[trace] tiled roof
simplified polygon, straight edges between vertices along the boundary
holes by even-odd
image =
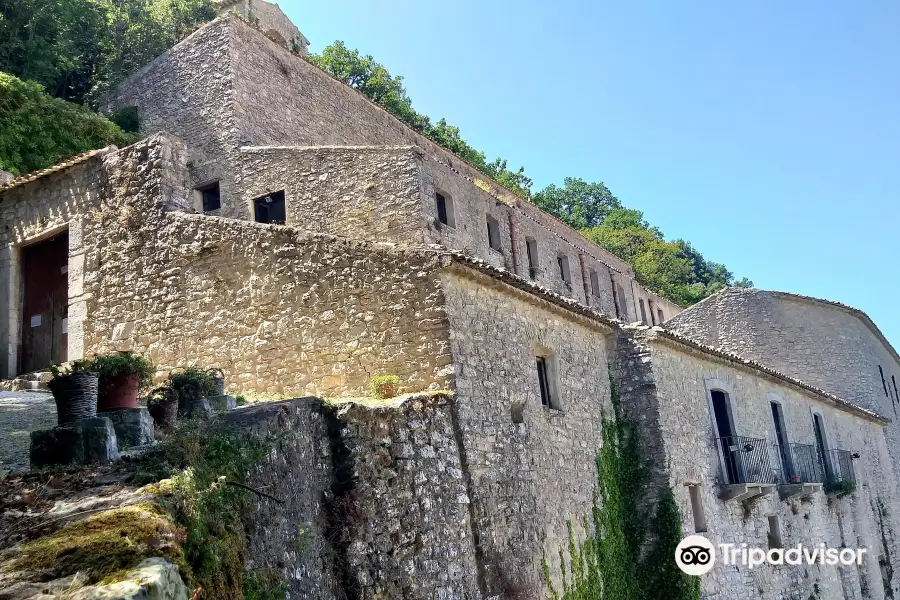
[[[51,174],[55,173],[85,162],[94,157],[99,156],[116,149],[115,145],[105,148],[89,151],[70,158],[58,164],[48,168],[32,172],[14,179],[6,184],[0,186],[0,193],[7,191],[15,187],[29,183]]]

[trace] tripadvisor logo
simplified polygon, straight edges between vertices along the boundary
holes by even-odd
[[[749,547],[746,543],[740,544],[724,543],[718,545],[721,560],[724,565],[742,565],[752,569],[765,564],[776,565],[784,565],[817,564],[830,566],[841,565],[861,565],[868,548],[827,548],[823,542],[816,547],[805,547],[801,545],[785,549],[775,548],[767,550]],[[692,535],[683,539],[675,549],[675,562],[684,573],[697,576],[705,574],[711,570],[716,563],[717,555],[715,546],[707,539],[700,535]]]
[[[699,535],[692,535],[683,539],[676,548],[675,555],[675,561],[679,568],[687,574],[697,576],[705,574],[713,568],[716,560],[715,548],[709,540]]]

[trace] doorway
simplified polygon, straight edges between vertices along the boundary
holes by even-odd
[[[723,464],[724,475],[728,484],[739,483],[740,479],[739,461],[737,456],[739,441],[735,437],[728,396],[725,392],[713,389],[710,393],[714,421],[716,426],[717,442]]]
[[[825,474],[826,481],[833,480],[833,475],[831,465],[829,459],[829,455],[823,420],[821,415],[813,413],[813,415],[816,444],[819,455]]]
[[[776,440],[782,473],[782,478],[785,482],[790,483],[795,475],[790,458],[790,450],[785,425],[782,406],[777,402],[770,402],[770,404],[775,432]]]
[[[67,360],[68,258],[68,230],[52,238],[21,248],[22,298],[22,312],[21,351],[18,370],[20,374],[36,371]]]

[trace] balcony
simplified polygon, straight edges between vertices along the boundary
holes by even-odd
[[[782,500],[808,496],[821,489],[825,477],[817,449],[814,445],[790,443],[786,445],[773,445],[773,453],[779,465],[778,474],[778,484],[779,495]]]
[[[741,501],[768,494],[775,490],[776,483],[776,473],[772,468],[768,441],[762,438],[742,436],[728,436],[715,439],[722,467],[722,485],[720,497],[724,501],[737,500]]]
[[[853,492],[856,488],[856,481],[852,463],[853,458],[858,457],[845,450],[836,449],[828,451],[825,467],[825,488],[826,494],[842,496]]]

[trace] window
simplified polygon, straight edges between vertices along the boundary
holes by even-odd
[[[895,378],[892,374],[891,378],[894,391],[894,396],[896,400],[896,401],[900,402],[900,396],[898,396],[898,392]]]
[[[571,288],[571,277],[569,265],[568,257],[564,255],[559,255],[557,258],[561,278],[566,285]]]
[[[197,193],[200,195],[202,208],[202,212],[208,212],[221,209],[220,186],[218,181],[196,188]]]
[[[646,325],[647,323],[647,316],[645,308],[645,304],[643,299],[639,299],[639,306],[641,315],[641,319],[642,323]]]
[[[615,309],[616,318],[621,318],[622,313],[623,309],[620,305],[620,300],[618,294],[618,286],[611,274],[610,278],[611,288],[613,292],[614,309]]]
[[[708,529],[701,497],[701,487],[698,485],[690,485],[688,488],[694,524],[694,530],[698,533],[706,532]]]
[[[661,324],[665,321],[664,316],[662,309],[658,309],[658,323]]]
[[[791,482],[794,475],[790,458],[790,452],[782,407],[779,402],[770,401],[770,405],[775,433],[775,438],[782,477],[784,481]]]
[[[652,325],[656,325],[654,309],[654,306],[652,301],[648,300],[648,306],[650,315],[651,323]]]
[[[285,224],[286,219],[285,194],[283,190],[257,198],[253,201],[255,221],[260,223],[281,224]]]
[[[780,523],[779,515],[769,515],[768,520],[769,530],[768,537],[769,548],[782,548],[783,544]]]
[[[536,356],[536,365],[542,406],[549,409],[559,409],[560,405],[557,397],[554,374],[553,362],[551,357],[547,356]]]
[[[883,385],[885,396],[888,398],[889,394],[884,374],[882,367],[878,365],[879,372],[881,377],[881,380]]]
[[[435,196],[436,208],[439,222],[452,228],[455,228],[455,218],[452,199],[449,195],[444,194],[440,192],[436,192]]]
[[[488,239],[490,248],[499,252],[502,250],[500,239],[500,233],[499,224],[497,220],[491,216],[487,216],[487,221]]]
[[[526,251],[528,263],[530,279],[534,280],[537,276],[539,267],[537,245],[536,240],[530,238],[526,238]]]
[[[591,290],[591,294],[595,297],[600,297],[600,292],[599,279],[596,271],[592,269],[589,271],[589,275]]]
[[[620,284],[616,284],[615,289],[617,290],[617,294],[619,303],[619,310],[621,311],[622,317],[627,318],[627,306],[625,294],[624,290]]]

